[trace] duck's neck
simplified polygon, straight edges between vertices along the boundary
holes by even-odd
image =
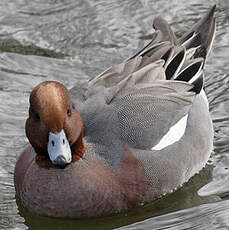
[[[83,131],[82,131],[79,137],[75,143],[71,146],[72,156],[72,161],[74,162],[80,159],[84,154],[86,150],[86,146],[83,141]]]

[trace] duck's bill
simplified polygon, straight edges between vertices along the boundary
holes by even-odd
[[[58,133],[53,133],[51,132],[49,133],[48,150],[49,157],[53,164],[56,165],[63,167],[72,161],[72,158],[70,146],[65,134],[64,130],[62,130]]]

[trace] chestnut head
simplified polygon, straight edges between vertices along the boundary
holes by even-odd
[[[33,89],[30,95],[30,101],[29,116],[26,122],[26,134],[36,153],[39,155],[47,156],[54,165],[64,166],[72,161],[74,153],[80,157],[82,153],[77,153],[82,141],[83,129],[83,123],[82,119],[72,103],[71,104],[69,93],[65,86],[58,82],[54,81],[47,81],[40,84]]]

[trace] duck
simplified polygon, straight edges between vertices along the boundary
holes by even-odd
[[[209,105],[204,89],[204,65],[211,49],[215,34],[216,26],[214,13],[217,6],[213,6],[204,16],[178,39],[166,20],[160,17],[154,19],[153,26],[155,31],[150,42],[143,48],[131,57],[120,64],[115,65],[99,75],[85,82],[77,84],[69,90],[62,84],[56,81],[45,81],[36,86],[31,92],[29,100],[29,114],[25,125],[25,129],[29,144],[17,159],[14,172],[14,181],[16,196],[28,211],[44,216],[72,218],[104,216],[125,211],[137,206],[146,204],[172,192],[179,188],[206,165],[213,148],[213,126],[209,111]]]

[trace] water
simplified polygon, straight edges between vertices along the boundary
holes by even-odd
[[[110,1],[56,0],[1,0],[0,5],[0,229],[110,229],[114,228],[131,229],[229,229],[229,140],[229,117],[228,113],[229,107],[229,64],[229,2],[225,0],[188,0],[172,1],[160,0],[114,0]],[[13,182],[13,173],[16,159],[27,144],[24,129],[24,125],[28,112],[28,101],[29,93],[34,86],[45,80],[56,80],[62,82],[69,88],[78,82],[95,76],[113,63],[119,63],[145,44],[152,34],[151,26],[154,17],[162,15],[170,22],[175,30],[182,32],[208,10],[213,4],[217,4],[217,32],[212,52],[205,66],[206,83],[206,90],[210,105],[210,111],[213,119],[215,131],[214,146],[214,153],[208,166],[176,192],[142,207],[136,208],[128,212],[107,217],[78,220],[68,220],[42,217],[28,212],[20,204],[16,204]]]

